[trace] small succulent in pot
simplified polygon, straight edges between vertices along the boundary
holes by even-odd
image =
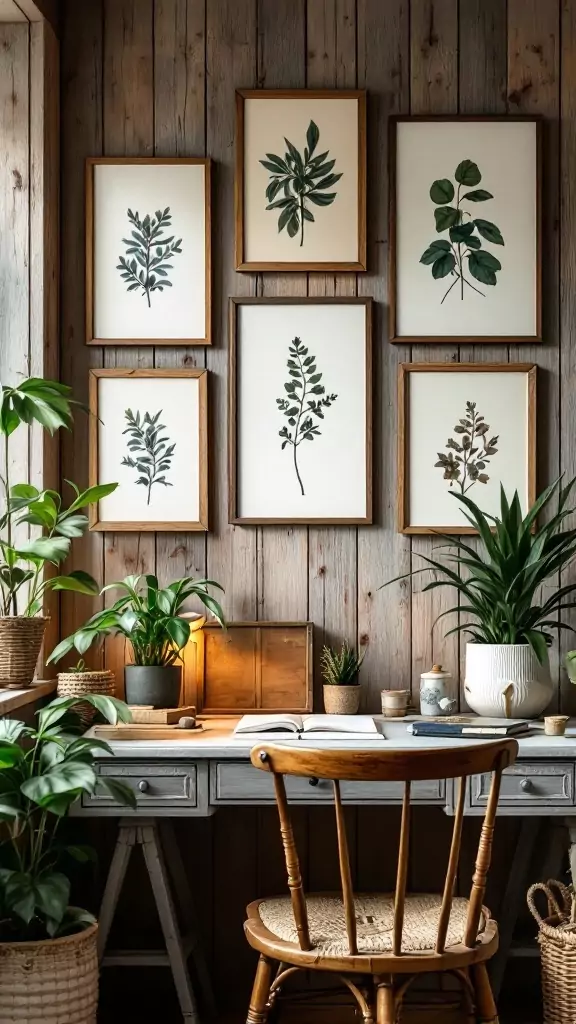
[[[354,714],[358,711],[360,698],[359,672],[366,652],[360,654],[345,641],[339,651],[324,645],[320,661],[324,685],[323,689],[325,710],[330,714]]]
[[[57,661],[75,648],[82,656],[93,643],[111,635],[123,635],[132,648],[133,663],[125,667],[126,697],[129,704],[177,708],[180,696],[182,655],[193,629],[193,623],[182,607],[189,598],[197,598],[221,625],[225,625],[224,613],[219,603],[209,592],[208,587],[223,588],[214,581],[187,577],[174,581],[164,588],[160,588],[156,575],[129,575],[123,581],[107,585],[102,591],[119,590],[121,595],[113,605],[96,613],[81,628],[57,645],[48,661]]]

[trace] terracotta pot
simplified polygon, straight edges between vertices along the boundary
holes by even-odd
[[[58,673],[57,696],[62,697],[79,697],[86,693],[114,696],[115,692],[115,674],[108,670],[99,671],[71,672]],[[96,710],[90,703],[84,702],[75,709],[86,729],[90,726],[96,714]]]
[[[12,1024],[72,1024],[96,1024],[98,993],[97,924],[94,924],[79,933],[51,940],[15,943],[0,943],[0,1021]]]
[[[360,685],[340,685],[324,684],[323,689],[324,708],[327,714],[344,714],[351,715],[358,713],[360,698]]]
[[[0,687],[23,688],[30,686],[33,681],[46,627],[49,621],[48,617],[0,616]]]

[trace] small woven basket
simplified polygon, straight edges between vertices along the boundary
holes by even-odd
[[[109,696],[115,696],[115,675],[109,670],[79,672],[58,673],[57,696],[62,697],[80,697],[88,693]],[[76,707],[76,711],[86,729],[90,726],[96,714],[96,709],[86,701]]]
[[[33,681],[46,627],[49,619],[44,617],[1,616],[0,621],[0,687],[23,688],[30,686]]]
[[[17,1024],[96,1024],[98,993],[97,925],[95,924],[80,933],[51,940],[17,943],[0,943],[0,1021]]]
[[[325,712],[328,714],[343,714],[348,715],[357,713],[359,708],[361,690],[359,685],[340,685],[324,684],[323,689],[323,696]]]
[[[538,941],[541,949],[541,969],[544,1019],[544,1024],[573,1024],[576,1020],[576,924],[573,920],[574,910],[574,892],[558,881],[549,880],[546,884],[540,882],[530,887],[527,896],[528,906],[539,927]],[[547,916],[543,918],[536,907],[535,896],[540,891],[547,899]]]

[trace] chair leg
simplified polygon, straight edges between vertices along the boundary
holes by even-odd
[[[265,956],[261,954],[259,959],[248,1012],[246,1024],[266,1024],[270,1007],[269,1004],[269,997],[272,980],[273,962]]]
[[[471,972],[475,995],[477,1020],[478,1024],[499,1024],[498,1013],[491,987],[488,975],[487,968],[485,963],[481,963],[471,967]]]
[[[391,983],[381,983],[377,986],[376,1009],[376,1018],[377,1024],[396,1024],[397,1016],[397,1008],[393,989]]]

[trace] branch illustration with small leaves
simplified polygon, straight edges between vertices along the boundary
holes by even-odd
[[[446,443],[448,453],[438,452],[438,460],[434,466],[443,470],[443,479],[448,481],[451,489],[455,483],[463,495],[476,483],[488,484],[489,476],[485,471],[492,457],[497,453],[498,435],[487,437],[490,427],[485,421],[483,416],[477,412],[476,402],[466,401],[466,416],[461,418],[453,429],[459,440],[450,437]]]
[[[167,275],[174,265],[168,261],[175,255],[182,253],[182,239],[175,239],[175,236],[163,237],[162,232],[170,227],[172,219],[169,206],[163,211],[157,209],[154,218],[147,214],[142,220],[138,213],[128,209],[127,216],[133,227],[130,239],[121,239],[126,247],[126,257],[120,256],[117,268],[126,284],[128,293],[141,288],[141,295],[146,297],[149,309],[151,305],[151,293],[173,287]]]
[[[121,464],[137,470],[140,474],[135,483],[147,487],[147,504],[150,506],[152,487],[157,484],[167,487],[174,485],[166,479],[166,474],[170,469],[176,444],[169,444],[169,437],[160,435],[167,428],[159,422],[162,410],[153,415],[147,412],[142,417],[138,410],[135,415],[131,409],[126,409],[125,416],[128,426],[122,433],[128,436],[127,446],[131,454],[123,458]]]
[[[308,354],[308,349],[299,338],[295,337],[289,346],[289,356],[287,363],[290,380],[284,384],[287,397],[276,400],[278,409],[288,420],[288,426],[283,426],[278,435],[282,438],[282,451],[288,446],[292,447],[295,473],[303,496],[305,492],[298,464],[298,449],[303,440],[312,441],[321,434],[317,421],[324,420],[324,410],[331,407],[338,397],[336,394],[327,394],[325,388],[320,382],[322,374],[317,372],[316,357]]]

